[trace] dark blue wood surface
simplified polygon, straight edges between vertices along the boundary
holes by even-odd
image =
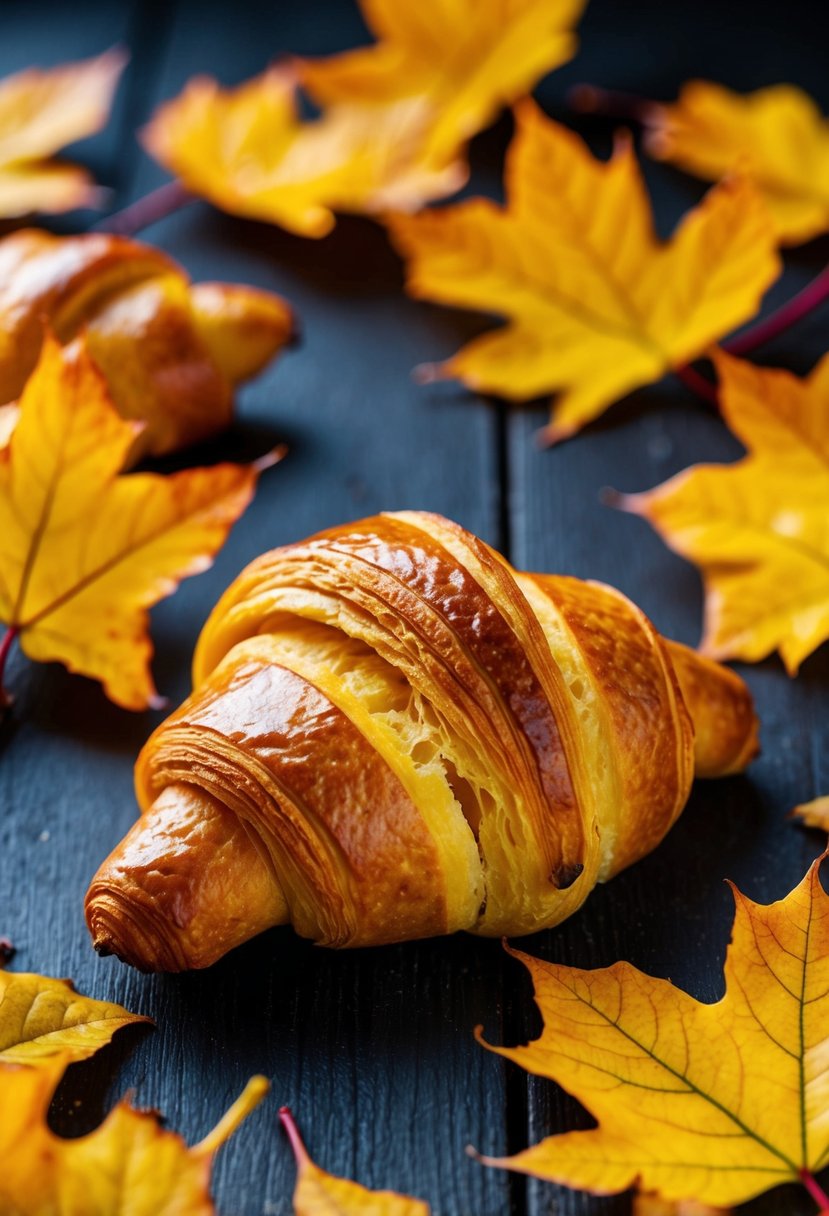
[[[71,1135],[90,1129],[113,1098],[131,1088],[139,1105],[159,1107],[190,1142],[203,1135],[255,1071],[272,1078],[273,1093],[216,1161],[215,1193],[222,1216],[288,1216],[294,1172],[290,1151],[275,1126],[278,1103],[291,1103],[315,1158],[328,1170],[427,1198],[436,1216],[579,1216],[629,1212],[628,1198],[596,1200],[480,1167],[463,1153],[466,1143],[498,1156],[586,1119],[569,1098],[475,1046],[471,1030],[479,1022],[492,1042],[517,1042],[538,1028],[525,976],[496,943],[465,937],[342,954],[316,950],[282,929],[246,946],[206,974],[147,978],[92,953],[82,920],[82,894],[98,863],[134,820],[131,762],[158,716],[128,714],[108,704],[96,686],[53,667],[28,666],[17,656],[9,672],[17,709],[0,734],[0,928],[19,948],[14,967],[73,977],[82,990],[154,1016],[156,1031],[124,1035],[94,1063],[73,1069],[56,1104],[55,1124]],[[637,393],[577,439],[555,451],[539,451],[532,436],[546,415],[542,407],[508,411],[455,385],[416,388],[408,376],[413,365],[447,355],[485,324],[481,318],[414,303],[402,295],[402,271],[379,226],[344,218],[330,237],[315,243],[220,214],[199,202],[142,234],[177,257],[194,277],[244,281],[283,291],[299,311],[305,342],[240,394],[240,425],[201,454],[210,459],[262,450],[277,438],[290,443],[290,457],[269,475],[211,571],[185,585],[153,613],[157,681],[174,702],[187,692],[191,649],[208,608],[237,571],[262,549],[377,510],[414,507],[444,512],[499,546],[520,566],[595,577],[615,584],[640,603],[664,632],[692,643],[699,637],[701,602],[697,573],[667,551],[643,523],[600,505],[601,488],[646,489],[695,460],[730,460],[741,450],[711,411],[673,381]],[[624,957],[710,1001],[718,995],[731,914],[726,876],[760,901],[782,897],[798,880],[821,843],[784,820],[791,805],[829,790],[827,690],[829,648],[823,647],[792,683],[775,659],[746,671],[763,719],[764,754],[745,778],[698,786],[679,825],[657,853],[597,893],[572,921],[527,943],[542,956],[589,967]],[[135,142],[134,130],[194,73],[211,72],[228,84],[255,73],[279,52],[325,53],[365,38],[353,0],[128,3],[0,1],[0,73],[92,54],[120,41],[133,55],[108,130],[78,151],[123,206],[165,179]],[[820,5],[592,0],[583,23],[581,54],[538,89],[544,107],[561,118],[567,86],[581,79],[668,99],[688,76],[710,76],[742,89],[793,79],[829,106],[824,44],[813,27]],[[828,346],[826,310],[761,354],[804,372]],[[703,188],[672,170],[646,169],[665,233]],[[477,188],[495,192],[509,124],[506,118],[473,145]],[[778,300],[826,263],[829,240],[793,252]],[[792,1190],[758,1200],[747,1211],[768,1216],[812,1212],[810,1201]],[[599,151],[608,147],[608,125],[594,120],[580,125]],[[93,221],[83,214],[50,225],[64,232]]]

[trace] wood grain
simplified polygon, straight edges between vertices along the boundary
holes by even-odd
[[[525,975],[495,944],[465,937],[340,955],[315,949],[280,929],[238,951],[206,974],[147,978],[91,953],[82,919],[81,897],[94,868],[134,819],[131,761],[158,716],[127,714],[108,704],[95,686],[54,667],[27,666],[17,657],[10,672],[18,706],[0,734],[0,927],[19,947],[14,967],[72,976],[83,990],[153,1015],[157,1030],[127,1034],[93,1064],[73,1069],[56,1103],[55,1124],[68,1135],[89,1130],[116,1095],[131,1087],[139,1104],[160,1107],[191,1142],[204,1134],[253,1071],[272,1077],[273,1094],[218,1159],[215,1190],[219,1212],[239,1216],[289,1216],[294,1168],[275,1118],[278,1103],[290,1103],[315,1157],[326,1169],[427,1198],[436,1216],[622,1216],[630,1201],[591,1199],[481,1168],[463,1154],[466,1143],[499,1155],[586,1118],[566,1096],[476,1047],[470,1032],[479,1021],[492,1042],[526,1039],[537,1027]],[[345,218],[323,242],[307,241],[194,204],[144,234],[183,262],[194,277],[239,280],[280,290],[296,305],[304,344],[241,394],[240,423],[230,435],[196,454],[204,460],[255,455],[284,438],[292,452],[271,474],[210,572],[190,582],[153,613],[157,680],[174,702],[188,690],[191,647],[211,603],[240,568],[262,549],[377,510],[413,507],[444,512],[506,549],[516,565],[604,579],[632,595],[666,633],[693,643],[700,629],[698,578],[639,522],[600,505],[601,488],[645,489],[696,459],[732,460],[740,450],[711,411],[673,382],[642,392],[565,447],[546,453],[533,443],[544,409],[507,410],[450,385],[416,388],[408,376],[414,364],[447,356],[485,323],[480,318],[413,303],[401,293],[401,268],[376,224]],[[826,646],[791,683],[775,660],[746,671],[763,717],[764,754],[747,777],[698,787],[680,823],[657,853],[597,893],[573,921],[526,943],[542,956],[589,967],[624,957],[710,1001],[716,997],[732,909],[725,876],[762,901],[780,897],[798,880],[820,842],[783,819],[790,806],[829,789]],[[279,52],[324,53],[366,39],[352,0],[125,3],[6,0],[0,9],[0,72],[95,53],[116,42],[128,43],[133,55],[111,126],[79,151],[122,206],[166,179],[135,142],[134,130],[194,72],[211,72],[230,84],[257,71]],[[804,84],[826,105],[825,56],[808,27],[813,6],[803,0],[779,8],[742,0],[725,6],[593,0],[585,19],[581,56],[542,86],[540,100],[561,117],[566,87],[580,79],[668,98],[686,76],[709,75],[743,89],[785,78]],[[650,168],[661,230],[666,231],[701,190],[669,169]],[[803,370],[825,349],[825,315],[763,353]],[[474,144],[475,188],[496,194],[508,120]],[[824,263],[829,241],[797,253],[780,297]],[[766,1216],[810,1212],[807,1198],[780,1192],[745,1209]],[[608,128],[595,121],[582,126],[598,148],[608,147]],[[85,214],[49,225],[61,231],[94,219]]]

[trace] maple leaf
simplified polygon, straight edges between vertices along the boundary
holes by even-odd
[[[16,217],[35,211],[58,212],[95,204],[97,193],[87,173],[78,167],[47,160],[63,146],[99,131],[106,121],[114,91],[126,60],[124,54],[116,50],[89,60],[64,65],[50,70],[28,69],[0,81],[0,217]]]
[[[283,1106],[280,1110],[280,1119],[289,1138],[298,1167],[298,1175],[293,1201],[296,1216],[360,1216],[429,1216],[430,1209],[426,1203],[389,1191],[370,1191],[355,1182],[330,1175],[321,1169],[310,1159],[290,1110]]]
[[[790,813],[791,817],[796,819],[805,826],[829,833],[829,796],[825,795],[794,807]]]
[[[300,123],[297,114],[296,74],[291,68],[274,68],[235,89],[224,90],[208,76],[192,79],[179,97],[161,107],[143,133],[143,142],[153,156],[177,175],[191,192],[204,196],[226,211],[276,223],[302,236],[322,237],[335,225],[334,210],[359,212],[419,206],[423,199],[451,194],[463,184],[465,172],[458,163],[438,164],[419,153],[425,127],[424,110],[417,99],[393,103],[379,112],[360,106],[335,109],[316,122]]]
[[[154,701],[154,687],[148,667],[152,650],[147,631],[147,608],[174,591],[180,579],[206,569],[229,529],[252,497],[258,469],[228,464],[189,470],[167,477],[149,474],[117,476],[135,435],[136,425],[122,420],[113,408],[103,381],[80,340],[65,349],[49,336],[20,402],[20,417],[7,448],[0,453],[0,617],[20,639],[25,654],[38,661],[58,660],[72,670],[100,680],[111,699],[126,708],[141,709]]]
[[[699,80],[685,84],[675,104],[648,106],[646,149],[655,157],[672,163],[704,179],[716,181],[737,167],[748,174],[762,193],[774,221],[780,242],[790,245],[801,243],[829,229],[829,123],[809,96],[793,85],[775,85],[743,96],[715,83]]]
[[[772,227],[761,200],[747,181],[738,178],[721,183],[682,222],[667,245],[654,236],[650,207],[631,143],[622,138],[608,163],[594,159],[579,137],[546,117],[530,99],[516,107],[517,133],[508,152],[506,168],[507,207],[480,198],[413,216],[396,215],[388,220],[394,241],[408,262],[408,290],[413,296],[508,317],[507,326],[474,340],[446,363],[425,369],[424,379],[456,377],[477,391],[494,393],[517,402],[550,392],[560,393],[545,437],[552,443],[573,433],[620,397],[699,356],[713,341],[756,313],[763,292],[780,271]]]
[[[213,1216],[214,1210],[209,1191],[212,1155],[267,1092],[268,1082],[256,1076],[213,1131],[199,1144],[190,1149],[178,1134],[161,1129],[157,1113],[136,1111],[124,1100],[114,1108],[99,1128],[85,1136],[69,1140],[56,1137],[46,1125],[46,1114],[57,1085],[70,1059],[59,1055],[37,1068],[0,1064],[0,1096],[5,1117],[0,1122],[0,1210],[13,1216],[41,1216],[58,1211],[63,1216]]]
[[[430,0],[413,8],[391,0],[362,0],[363,15],[380,41],[371,46],[320,60],[298,60],[271,70],[236,89],[223,90],[209,77],[192,79],[179,97],[159,108],[143,135],[146,148],[191,189],[225,210],[274,222],[302,235],[320,237],[333,228],[335,210],[373,214],[391,209],[414,210],[428,200],[454,193],[469,176],[463,147],[503,106],[526,94],[543,74],[572,57],[576,44],[571,29],[586,0]],[[295,91],[300,83],[324,109],[318,121],[300,122]]]
[[[151,1022],[149,1018],[132,1014],[117,1004],[95,1000],[78,994],[71,982],[27,973],[11,973],[0,970],[0,1064],[39,1064],[59,1056],[74,1061],[87,1058],[108,1042],[117,1030],[129,1024]]]
[[[671,548],[700,567],[705,585],[706,620],[702,651],[717,658],[734,657],[756,662],[778,648],[789,673],[794,675],[803,659],[829,636],[829,537],[826,505],[829,500],[829,436],[825,421],[829,398],[829,357],[825,357],[803,381],[787,371],[759,368],[723,353],[714,353],[723,417],[750,453],[733,465],[700,465],[687,470],[648,493],[620,496],[618,506],[647,518]]]
[[[649,977],[625,962],[593,972],[552,964],[510,950],[530,969],[544,1025],[540,1038],[524,1047],[491,1049],[534,1073],[554,1080],[581,1101],[600,1124],[594,1129],[553,1136],[512,1158],[484,1161],[595,1193],[617,1193],[635,1184],[670,1201],[694,1200],[716,1206],[737,1205],[783,1182],[801,1181],[816,1194],[814,1174],[829,1163],[829,900],[819,878],[820,859],[787,898],[767,906],[755,904],[734,888],[735,920],[725,965],[726,994],[718,1003],[704,1005],[666,981]]]

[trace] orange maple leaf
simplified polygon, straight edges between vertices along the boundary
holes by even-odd
[[[803,381],[788,371],[759,368],[723,353],[715,353],[723,416],[750,454],[733,465],[702,465],[688,469],[649,493],[621,496],[617,505],[647,518],[671,548],[701,567],[706,592],[703,652],[721,659],[734,657],[756,662],[778,649],[790,674],[795,674],[802,660],[829,636],[829,534],[826,527],[829,498],[829,435],[825,422],[829,399],[829,357],[825,357]]]
[[[540,77],[572,56],[576,44],[571,29],[586,0],[430,0],[413,8],[394,0],[361,0],[364,18],[380,40],[372,46],[323,59],[274,68],[234,90],[223,90],[210,78],[194,78],[179,97],[160,108],[143,134],[146,148],[192,190],[228,211],[272,221],[302,235],[320,237],[333,227],[335,210],[374,214],[390,209],[415,210],[427,200],[452,194],[468,177],[464,146],[502,107],[527,93]],[[296,92],[300,83],[324,109],[317,121],[298,121]]]
[[[180,579],[204,570],[253,494],[258,469],[227,464],[188,470],[169,477],[147,474],[118,475],[133,441],[137,425],[121,420],[110,401],[105,384],[80,340],[65,349],[49,337],[20,401],[21,417],[0,460],[0,615],[29,657],[41,661],[58,660],[73,670],[100,680],[111,699],[126,708],[141,709],[153,702],[155,692],[148,665],[152,650],[147,631],[147,608],[174,591]]]
[[[429,1206],[423,1202],[391,1191],[369,1191],[358,1183],[326,1173],[310,1159],[295,1122],[289,1108],[281,1107],[280,1118],[289,1138],[298,1167],[298,1174],[294,1197],[295,1216],[359,1216],[429,1216]]]
[[[689,1201],[724,1207],[741,1203],[781,1183],[802,1181],[814,1196],[821,1193],[813,1175],[829,1164],[829,898],[821,886],[818,861],[787,898],[767,906],[755,904],[733,887],[737,910],[725,966],[726,995],[714,1005],[702,1004],[664,980],[652,978],[626,963],[592,971],[551,964],[511,950],[530,970],[544,1023],[541,1037],[524,1047],[492,1049],[533,1073],[555,1080],[584,1104],[598,1122],[597,1128],[553,1136],[509,1159],[484,1161],[595,1193],[616,1193],[636,1184],[670,1202]]]
[[[0,1125],[0,1210],[20,1216],[37,1216],[58,1211],[66,1216],[173,1216],[213,1216],[215,1210],[209,1192],[212,1158],[216,1150],[264,1096],[269,1086],[264,1077],[254,1077],[211,1134],[191,1149],[178,1134],[162,1129],[157,1113],[136,1111],[127,1101],[121,1101],[93,1133],[67,1140],[52,1134],[45,1120],[53,1094],[71,1058],[60,1054],[35,1067],[0,1064],[0,1093],[4,1115]]]
[[[34,211],[59,212],[96,204],[97,192],[86,172],[78,167],[48,160],[63,146],[99,131],[107,119],[113,94],[126,60],[121,51],[111,51],[99,57],[46,70],[28,69],[0,81],[0,217],[17,217]]]
[[[456,377],[477,391],[494,393],[517,402],[549,392],[559,393],[545,436],[551,443],[574,433],[621,396],[700,356],[712,342],[755,314],[763,293],[780,271],[773,230],[761,199],[745,179],[726,180],[684,219],[667,245],[654,236],[650,207],[630,141],[622,139],[609,162],[596,161],[578,136],[547,118],[530,99],[516,107],[517,134],[509,150],[505,174],[509,204],[503,207],[483,198],[388,221],[392,236],[408,263],[408,290],[413,296],[508,317],[505,327],[474,340],[444,364],[426,369],[424,379]]]
[[[829,122],[806,93],[792,85],[777,85],[742,96],[718,84],[699,80],[685,84],[676,103],[648,106],[646,147],[654,157],[674,164],[706,180],[715,181],[737,168],[749,175],[762,194],[772,215],[780,242],[792,246],[829,230]]]
[[[802,804],[798,805],[791,810],[790,816],[796,819],[805,826],[829,833],[829,795],[824,795]]]

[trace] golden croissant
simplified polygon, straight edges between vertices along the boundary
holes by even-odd
[[[89,350],[107,380],[117,408],[124,417],[145,423],[131,454],[131,463],[147,455],[159,455],[205,439],[226,427],[231,421],[234,385],[256,374],[293,335],[293,321],[289,305],[272,293],[238,285],[211,283],[191,285],[183,269],[161,252],[139,242],[103,233],[60,238],[38,230],[24,230],[0,239],[0,403],[15,403],[37,361],[47,324],[64,344],[85,331]],[[14,406],[0,406],[0,432],[7,433],[14,422]]]
[[[757,723],[748,689],[736,674],[659,635],[645,615],[617,590],[573,578],[521,573],[464,528],[436,515],[406,512],[376,516],[267,553],[249,566],[220,599],[198,640],[192,694],[152,735],[136,763],[137,792],[144,814],[95,875],[86,898],[86,917],[97,949],[150,971],[203,967],[266,928],[288,922],[302,935],[329,946],[367,946],[465,930],[484,935],[519,935],[554,925],[577,910],[594,886],[656,847],[684,807],[694,777],[738,773],[757,752]]]

